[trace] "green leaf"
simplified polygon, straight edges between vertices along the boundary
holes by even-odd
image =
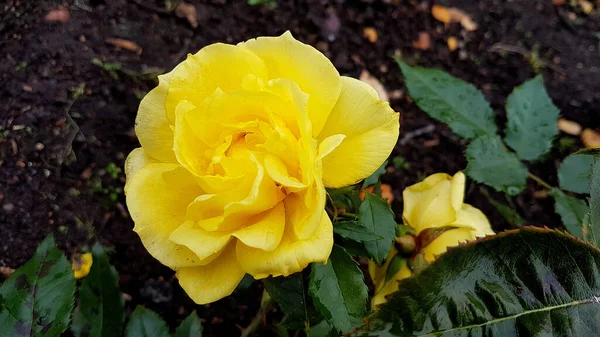
[[[494,113],[482,93],[472,85],[450,75],[440,70],[409,66],[400,59],[396,59],[403,73],[410,96],[418,106],[430,116],[448,125],[458,136],[469,139],[479,136],[496,134],[497,128],[494,119]]]
[[[156,313],[142,306],[137,306],[131,316],[126,328],[126,337],[169,337],[169,330],[165,321]]]
[[[515,88],[508,98],[506,108],[508,121],[505,133],[506,133],[505,140],[506,144],[516,151],[518,158],[525,160],[536,160],[551,149],[553,139],[558,133],[557,118],[558,120],[559,110],[552,102],[545,89],[542,76],[539,75],[532,79]]]
[[[110,265],[108,256],[103,248],[100,244],[96,243],[92,248],[93,263],[89,273],[83,280],[79,289],[79,295],[78,304],[73,315],[73,324],[71,327],[73,334],[78,337],[89,337],[120,336],[122,332],[124,315],[124,307],[121,293],[119,289],[118,280],[118,274],[114,267]]]
[[[468,162],[466,173],[475,181],[489,185],[498,191],[503,191],[511,195],[519,194],[525,188],[527,177],[527,169],[523,163],[517,158],[515,154],[506,150],[501,140],[498,136],[487,136],[477,138],[469,145],[465,153]]]
[[[0,335],[10,337],[29,336],[42,337],[50,337],[59,336],[67,329],[73,307],[76,284],[70,264],[62,252],[56,248],[53,236],[49,235],[38,247],[35,254],[26,264],[15,271],[0,287]]]
[[[446,337],[477,336],[595,336],[600,327],[600,251],[588,244],[560,231],[529,227],[520,228],[451,249],[418,275],[401,281],[398,290],[375,316],[374,320],[381,329],[396,336],[442,336]]]
[[[286,277],[270,277],[262,280],[265,287],[272,299],[278,304],[285,315],[282,325],[290,329],[302,329],[315,323],[319,322],[322,318],[320,314],[315,309],[311,299],[308,295],[304,278],[303,273],[296,273]]]
[[[585,200],[583,200],[567,195],[559,189],[555,188],[548,193],[555,199],[555,210],[561,217],[563,223],[568,232],[577,237],[583,238],[583,221],[585,216],[590,210]]]
[[[363,187],[374,185],[378,183],[379,182],[379,178],[386,172],[386,167],[388,162],[386,159],[382,164],[377,170],[364,180],[363,185]]]
[[[394,219],[394,214],[391,210],[386,200],[370,193],[366,193],[365,198],[359,207],[358,214],[359,225],[382,237],[382,239],[364,242],[364,246],[371,258],[381,265],[391,249],[392,242],[395,237],[395,231],[396,223]]]
[[[600,159],[596,159],[593,165],[591,182],[590,187],[590,236],[592,240],[596,247],[600,247]]]
[[[485,188],[480,188],[480,192],[481,192],[500,215],[506,219],[508,223],[514,227],[518,227],[526,223],[525,221],[515,209],[503,203],[497,201],[492,197],[489,194]],[[510,201],[508,196],[506,196],[508,202]]]
[[[592,169],[592,165],[594,161],[594,157],[589,155],[574,154],[565,158],[558,170],[559,185],[561,189],[579,194],[589,193],[590,181],[590,177]]]
[[[331,337],[335,336],[336,337],[340,335],[328,324],[326,320],[324,320],[310,328],[310,337]]]
[[[362,318],[366,310],[366,304],[368,297],[368,290],[364,281],[364,277],[358,265],[346,251],[342,247],[335,245],[333,249],[327,264],[317,263],[313,263],[309,287],[309,292],[317,309],[327,321],[331,325],[338,330],[346,333],[362,323]]]
[[[202,337],[202,330],[203,330],[201,321],[194,310],[177,328],[175,333],[175,337]]]
[[[383,237],[374,232],[369,228],[363,225],[364,223],[353,221],[345,221],[341,222],[335,222],[333,225],[333,232],[347,239],[353,240],[358,242],[362,242],[379,240],[383,239]]]

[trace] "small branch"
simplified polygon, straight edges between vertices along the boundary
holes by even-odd
[[[528,172],[528,177],[535,181],[540,185],[544,187],[549,190],[551,190],[554,188],[549,184],[547,183],[543,180],[530,172]]]
[[[261,301],[261,305],[257,313],[247,328],[244,329],[240,337],[248,337],[254,334],[259,327],[262,322],[265,316],[271,309],[274,303],[268,294],[266,290],[263,290],[263,293]]]

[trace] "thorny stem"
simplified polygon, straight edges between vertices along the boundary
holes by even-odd
[[[262,322],[264,317],[271,309],[274,303],[274,302],[269,295],[266,290],[263,290],[262,298],[260,307],[257,313],[251,322],[246,329],[244,329],[240,337],[248,337],[254,334],[259,327]]]
[[[543,180],[530,172],[528,172],[528,176],[535,181],[540,185],[548,189],[548,190],[552,190],[554,188],[549,184],[547,183]]]

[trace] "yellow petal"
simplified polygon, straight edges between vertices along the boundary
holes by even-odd
[[[265,63],[256,55],[248,50],[231,45],[217,43],[205,47],[195,54],[190,56],[176,68],[169,86],[166,101],[167,118],[174,123],[176,106],[183,100],[189,100],[194,106],[199,106],[207,96],[211,95],[217,88],[225,92],[242,88],[242,81],[250,74],[258,78],[266,80],[267,76],[267,69]]]
[[[298,84],[302,91],[309,95],[307,110],[312,126],[313,135],[319,134],[340,93],[341,83],[339,74],[331,62],[321,53],[313,47],[297,41],[291,33],[287,32],[278,37],[260,37],[237,45],[250,50],[264,60],[268,68],[268,75],[270,79],[287,78]]]
[[[452,192],[451,176],[443,173],[438,173],[428,177],[423,181],[414,185],[410,186],[403,191],[404,208],[403,215],[403,219],[419,233],[426,228],[445,226],[455,221],[456,217],[456,212],[453,207],[451,198]]]
[[[317,158],[317,160],[319,160],[326,156],[336,149],[342,142],[346,137],[346,135],[340,134],[336,134],[338,135],[333,135],[326,138],[319,144],[319,148]]]
[[[128,186],[129,181],[132,179],[136,172],[145,166],[150,163],[154,163],[157,161],[148,155],[147,155],[144,149],[140,147],[133,150],[128,156],[126,160],[124,165],[126,177],[126,181],[124,189],[125,194],[127,194]]]
[[[384,287],[375,293],[372,299],[371,304],[373,310],[376,310],[378,306],[388,301],[386,297],[397,291],[399,287],[399,282],[400,280],[408,278],[412,276],[412,273],[408,266],[405,264],[398,273],[397,273],[386,283]]]
[[[383,265],[379,266],[377,263],[370,259],[368,265],[369,274],[372,280],[375,287],[376,292],[384,285],[385,275],[386,277],[388,267],[392,259],[398,252],[398,251],[393,243],[392,247]]]
[[[174,134],[174,143],[173,150],[178,162],[189,171],[197,175],[203,175],[208,165],[208,159],[203,155],[208,147],[196,134],[193,130],[193,125],[189,122],[187,117],[190,112],[194,111],[197,107],[185,100],[179,103],[176,108],[176,120]]]
[[[150,163],[138,171],[129,182],[127,198],[127,204],[132,218],[135,224],[134,228],[148,252],[162,263],[170,267],[179,267],[196,265],[197,261],[196,255],[186,247],[176,244],[168,239],[172,232],[185,222],[187,205],[202,191],[196,185],[193,177],[184,170],[178,170],[179,164]],[[163,175],[171,175],[170,180],[178,182],[176,186],[166,183]],[[185,189],[177,188],[186,185]]]
[[[478,209],[468,204],[463,204],[461,209],[457,213],[457,217],[456,221],[452,224],[453,226],[468,227],[474,230],[474,235],[478,237],[482,237],[487,235],[491,235],[495,234],[492,229],[490,224],[486,216]]]
[[[380,101],[375,90],[367,84],[352,78],[342,77],[342,91],[335,106],[317,140],[322,141],[331,135],[342,134],[347,136],[336,149],[323,158],[323,179],[326,187],[342,187],[356,183],[372,174],[384,161],[389,155],[397,142],[399,131],[399,114],[393,111],[387,102]]]
[[[424,255],[425,260],[428,262],[434,261],[436,257],[446,252],[449,247],[453,247],[457,246],[461,243],[476,239],[475,231],[469,228],[459,228],[455,229],[449,230],[443,233],[432,242],[421,250]]]
[[[452,177],[451,182],[451,200],[452,206],[455,211],[459,211],[464,201],[464,197],[466,180],[466,176],[460,170]]]
[[[233,236],[237,237],[244,245],[266,251],[273,251],[280,244],[283,234],[285,226],[285,211],[284,204],[281,202],[272,209],[249,220],[250,225],[235,232]]]
[[[267,154],[264,159],[264,165],[267,172],[274,181],[288,188],[289,191],[295,192],[307,188],[307,185],[301,182],[296,178],[290,175],[286,166],[284,162],[279,158],[271,154]]]
[[[74,279],[80,279],[88,275],[91,269],[93,262],[93,257],[91,253],[85,253],[83,254],[75,254],[72,259],[72,269],[74,273]]]
[[[231,294],[235,289],[245,274],[236,258],[235,245],[232,241],[215,261],[205,266],[189,267],[179,269],[176,274],[180,284],[189,296],[198,304],[205,304],[213,302]]]
[[[230,240],[231,236],[229,233],[213,232],[206,231],[192,221],[187,221],[173,231],[169,237],[172,242],[187,247],[197,255],[198,264],[204,265],[211,261],[218,256]]]
[[[140,143],[148,155],[162,162],[175,162],[175,157],[172,150],[173,146],[173,133],[166,113],[165,104],[170,83],[173,76],[181,66],[177,66],[174,70],[164,75],[158,76],[159,81],[159,85],[148,93],[142,100],[140,104],[135,123],[135,131]]]
[[[286,209],[286,221],[292,228],[295,234],[299,239],[303,240],[311,237],[322,221],[322,211],[325,207],[326,197],[326,192],[322,183],[319,179],[315,179],[314,184],[307,188],[296,193],[292,193],[288,194],[284,201]]]
[[[266,251],[249,247],[239,241],[236,250],[238,259],[243,269],[257,279],[265,278],[270,275],[275,276],[286,276],[302,270],[312,262],[326,262],[331,252],[333,244],[333,229],[331,221],[325,211],[322,211],[321,222],[313,235],[305,240],[300,240],[295,237],[292,229],[287,225],[281,241],[278,247],[272,251]]]

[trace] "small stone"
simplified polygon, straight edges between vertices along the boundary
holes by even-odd
[[[42,143],[36,143],[34,146],[37,151],[40,151],[44,149],[45,145]]]
[[[3,210],[8,213],[12,212],[14,209],[14,205],[11,203],[7,203],[3,205]]]

